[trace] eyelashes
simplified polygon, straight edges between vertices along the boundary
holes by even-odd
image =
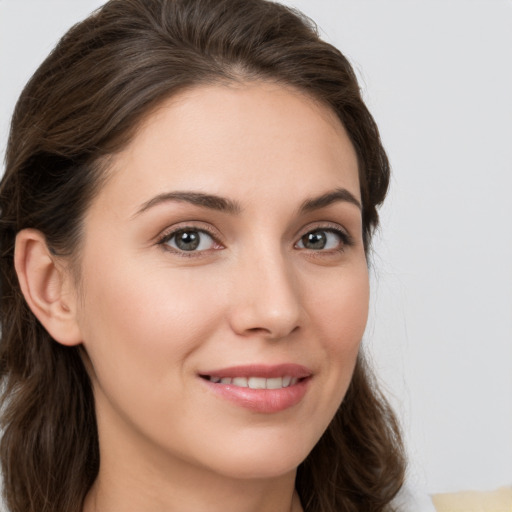
[[[191,252],[200,252],[217,248],[216,245],[218,244],[211,234],[201,229],[193,228],[183,228],[169,234],[163,238],[160,242],[162,245],[166,245],[176,251]]]
[[[217,236],[209,230],[202,227],[192,226],[183,226],[165,232],[157,241],[157,245],[163,247],[167,251],[185,257],[189,257],[200,256],[213,250],[220,250],[225,248],[223,244],[219,242]]]
[[[191,225],[181,227],[168,231],[161,236],[157,243],[168,251],[186,257],[203,255],[216,250],[221,250],[225,248],[214,233],[207,229]],[[354,245],[354,241],[348,232],[336,225],[320,225],[303,233],[294,245],[294,249],[307,251],[317,255],[322,254],[334,254],[342,252],[347,248]]]
[[[343,250],[345,247],[353,245],[353,241],[349,234],[338,228],[328,227],[320,227],[308,232],[301,237],[295,245],[296,248],[317,251],[324,251]]]

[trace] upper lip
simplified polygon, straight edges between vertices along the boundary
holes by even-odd
[[[255,364],[229,367],[220,369],[216,369],[198,373],[202,376],[225,378],[248,377],[273,378],[288,376],[295,378],[304,378],[312,376],[312,371],[306,367],[298,364],[286,363],[287,364],[269,365],[263,365]]]

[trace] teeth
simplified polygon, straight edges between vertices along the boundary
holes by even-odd
[[[283,387],[283,379],[281,378],[270,378],[266,380],[266,388],[269,389],[279,389]]]
[[[298,378],[293,378],[290,376],[284,376],[282,377],[273,378],[251,377],[248,378],[244,377],[227,378],[213,377],[209,377],[209,380],[214,383],[227,384],[231,384],[235,386],[253,389],[279,389],[288,387],[297,384],[299,380]]]
[[[248,379],[244,377],[237,377],[232,379],[232,384],[239,387],[248,387]]]
[[[265,378],[251,377],[248,380],[248,387],[252,389],[266,389],[266,380]]]

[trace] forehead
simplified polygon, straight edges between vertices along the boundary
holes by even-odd
[[[356,197],[360,198],[357,157],[346,132],[339,119],[331,109],[295,89],[272,83],[261,82],[199,86],[185,91],[164,101],[146,117],[127,146],[111,159],[111,178],[100,195],[116,192],[127,200],[134,195],[149,195],[172,190],[191,190],[250,198],[265,183],[269,195],[273,191],[280,195],[285,190],[293,195],[304,196],[309,189],[312,195],[337,186],[344,186]]]

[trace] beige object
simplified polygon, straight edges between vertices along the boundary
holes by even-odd
[[[432,496],[432,500],[436,508],[437,512],[512,512],[512,488],[502,488],[495,491],[489,492],[465,491],[467,492],[439,494]]]

